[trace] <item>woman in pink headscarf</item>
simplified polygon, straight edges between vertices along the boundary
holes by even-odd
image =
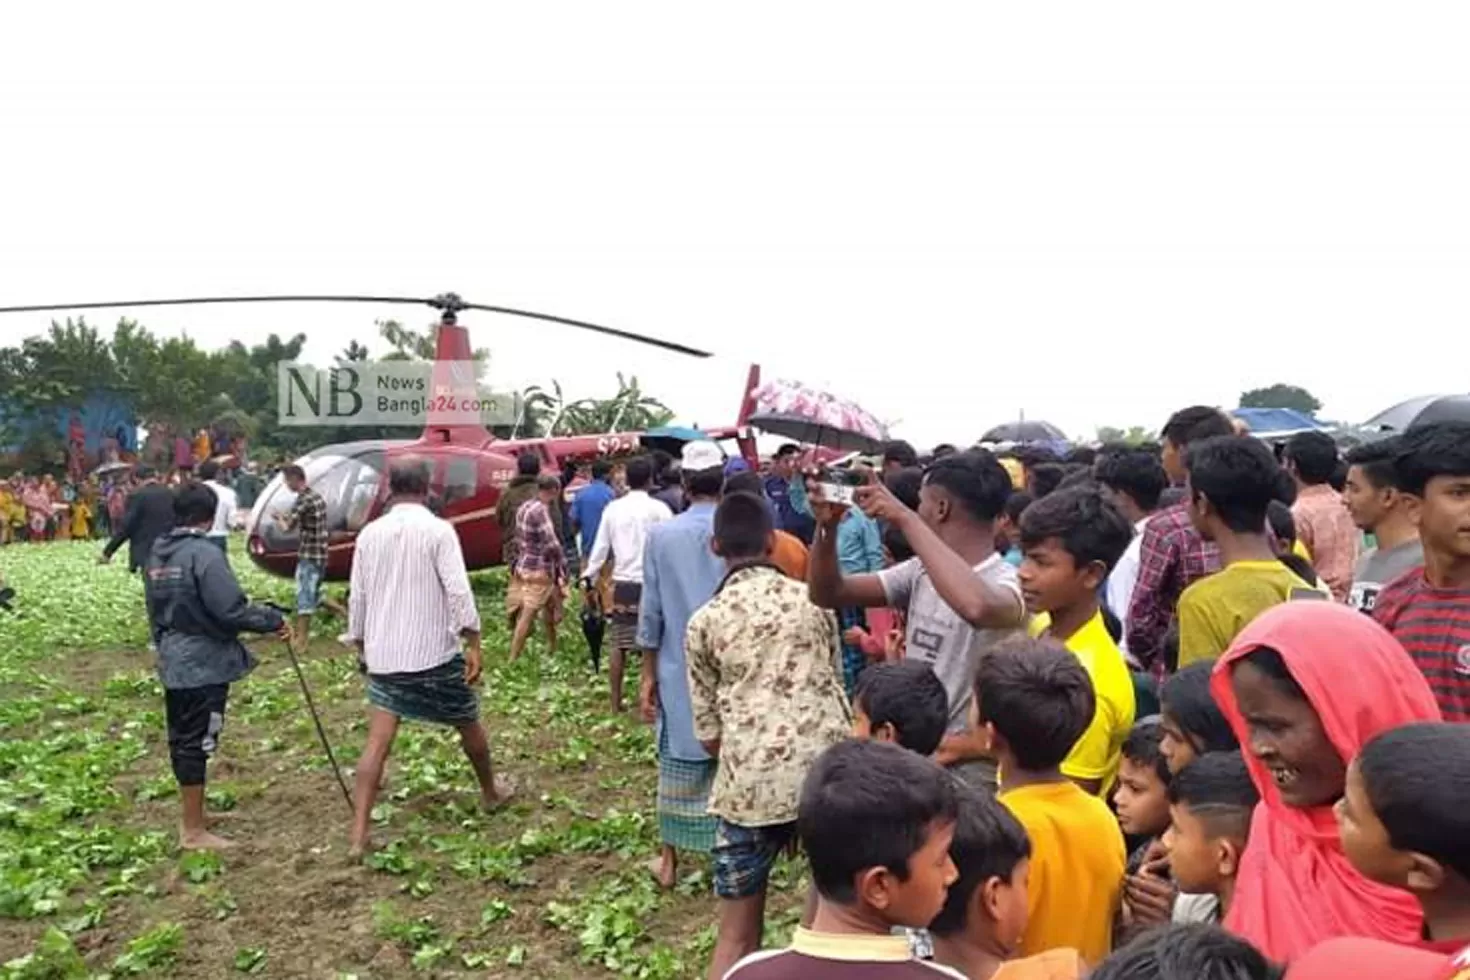
[[[1303,600],[1282,604],[1261,615],[1242,632],[1216,666],[1212,679],[1212,693],[1235,731],[1260,796],[1225,925],[1279,962],[1289,962],[1323,940],[1341,936],[1361,936],[1411,944],[1421,938],[1422,916],[1417,901],[1408,893],[1371,882],[1356,871],[1342,851],[1332,805],[1343,795],[1347,765],[1374,736],[1407,723],[1440,720],[1440,711],[1424,677],[1397,641],[1369,617],[1336,603]]]

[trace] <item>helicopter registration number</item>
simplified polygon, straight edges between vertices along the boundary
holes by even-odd
[[[597,450],[599,454],[609,455],[630,452],[637,448],[637,443],[634,437],[626,435],[609,435],[598,438],[597,443]]]

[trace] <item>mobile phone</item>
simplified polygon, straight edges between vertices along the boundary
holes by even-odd
[[[855,490],[864,483],[863,473],[848,469],[825,470],[819,477],[819,484],[823,493],[823,498],[826,502],[852,506],[855,500]]]

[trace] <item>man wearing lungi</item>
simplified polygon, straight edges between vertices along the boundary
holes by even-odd
[[[356,771],[355,810],[349,857],[360,857],[368,847],[370,820],[385,765],[401,718],[455,727],[478,780],[484,809],[497,809],[510,795],[510,784],[495,778],[485,730],[480,722],[478,698],[473,688],[481,675],[481,625],[457,536],[451,524],[433,515],[426,506],[430,471],[425,461],[408,459],[395,463],[390,470],[390,487],[395,502],[388,512],[365,527],[357,539],[351,576],[347,638],[357,646],[367,670],[367,695],[371,706],[368,739]]]
[[[688,507],[673,519],[650,527],[644,549],[642,595],[636,640],[643,654],[640,706],[645,721],[655,724],[658,761],[657,808],[662,845],[661,854],[650,866],[662,887],[671,889],[677,881],[678,850],[708,853],[713,848],[717,820],[707,812],[709,794],[718,762],[707,753],[694,734],[685,653],[685,636],[689,618],[713,596],[726,571],[723,561],[712,551],[713,518],[723,481],[722,453],[713,442],[702,441],[685,444],[681,471]]]
[[[629,492],[608,504],[604,510],[583,578],[584,598],[592,590],[603,565],[611,556],[613,563],[613,598],[609,618],[611,629],[610,685],[612,711],[623,711],[623,681],[627,654],[637,649],[636,636],[643,579],[644,546],[650,527],[674,518],[670,507],[649,495],[653,472],[652,460],[639,456],[626,464],[626,476]]]

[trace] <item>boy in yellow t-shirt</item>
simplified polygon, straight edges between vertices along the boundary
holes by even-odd
[[[1075,487],[1055,492],[1030,505],[1020,517],[1020,539],[1024,556],[1017,575],[1029,610],[1035,614],[1030,629],[1032,637],[1048,636],[1064,644],[1085,669],[1093,687],[1096,709],[1083,734],[1062,764],[1061,771],[1091,793],[1106,798],[1116,780],[1123,744],[1132,728],[1136,711],[1134,683],[1122,653],[1108,632],[1102,618],[1099,595],[1102,584],[1127,547],[1134,530],[1124,515],[1095,487]]]
[[[971,723],[986,734],[1000,770],[999,801],[1020,821],[1032,843],[1027,907],[1030,913],[1017,952],[1023,957],[1066,948],[1076,949],[1088,964],[1097,965],[1111,950],[1113,924],[1119,907],[1126,865],[1125,845],[1117,821],[1102,799],[1085,791],[1061,772],[1062,761],[1087,727],[1096,707],[1093,685],[1075,655],[1048,641],[1029,640],[998,647],[983,658],[977,673]]]
[[[1221,656],[1244,627],[1266,610],[1288,600],[1300,598],[1328,599],[1326,595],[1296,575],[1277,556],[1266,533],[1268,511],[1281,483],[1281,469],[1270,449],[1254,438],[1229,436],[1210,439],[1191,446],[1187,463],[1187,504],[1192,522],[1206,540],[1217,543],[1224,566],[1221,571],[1195,582],[1182,593],[1178,609],[1180,637],[1179,667]]]

